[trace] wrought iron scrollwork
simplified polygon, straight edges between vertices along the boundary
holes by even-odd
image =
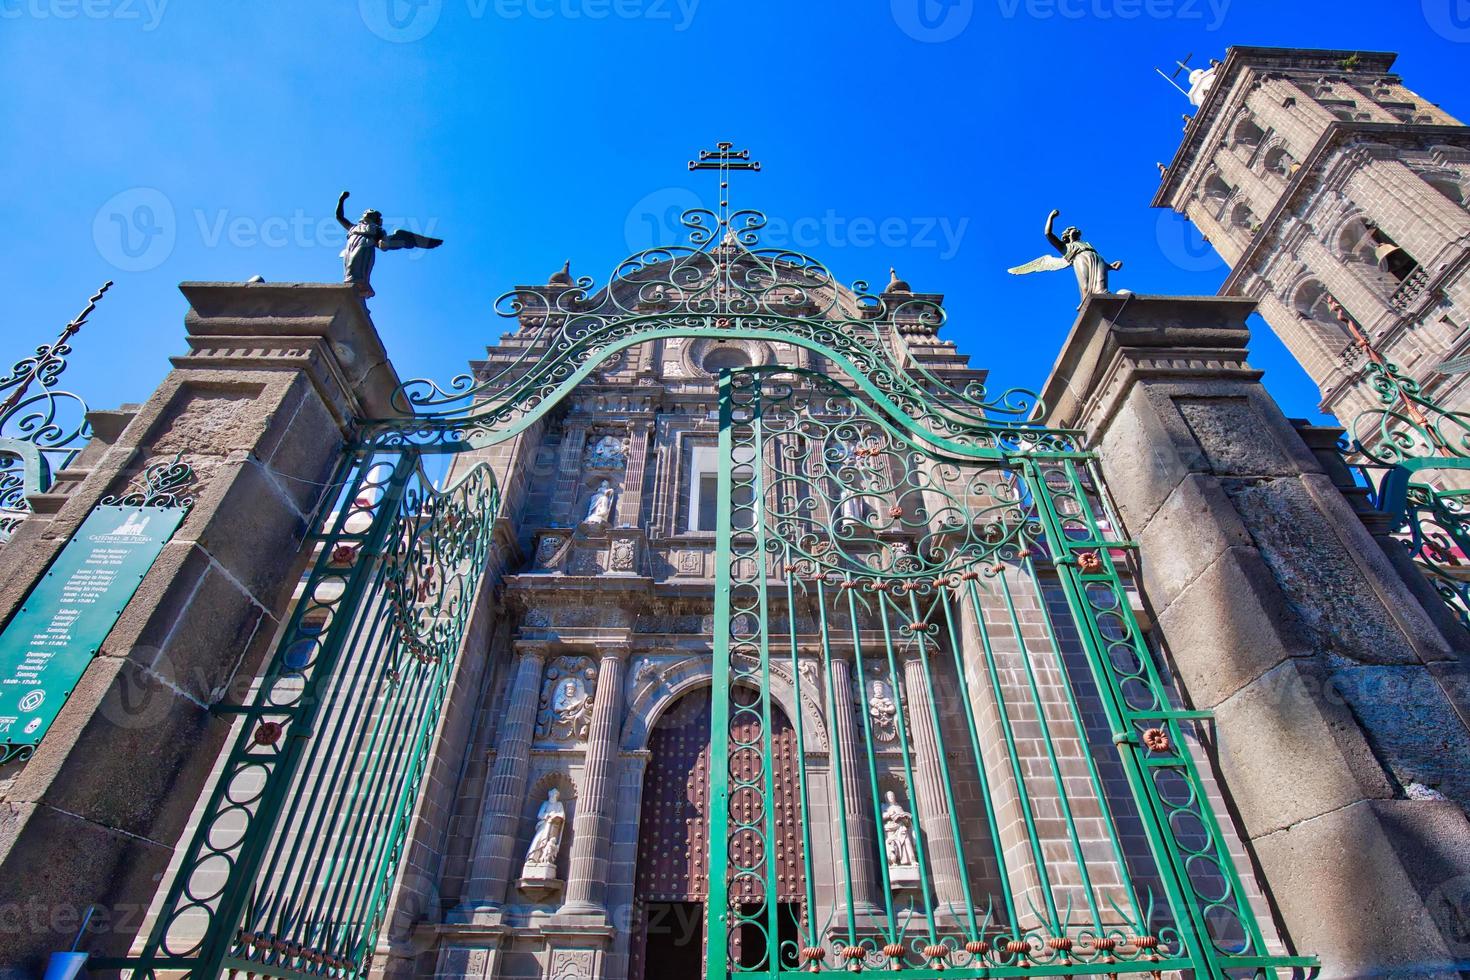
[[[86,418],[88,407],[80,395],[57,388],[72,351],[71,338],[81,329],[99,301],[114,283],[107,281],[91,296],[82,311],[65,326],[55,341],[37,347],[34,354],[17,360],[6,375],[0,378],[0,432],[0,543],[4,542],[31,512],[25,497],[49,490],[54,473],[70,465],[92,434]]]
[[[173,459],[149,465],[134,484],[122,494],[104,496],[99,503],[103,505],[134,507],[191,507],[194,499],[188,494],[197,479],[191,464],[183,461],[183,453],[179,452]]]
[[[992,396],[978,379],[957,388],[929,368],[909,347],[910,333],[931,335],[945,324],[945,309],[932,297],[907,293],[873,293],[862,279],[844,287],[823,262],[799,252],[759,244],[766,217],[755,210],[738,210],[723,218],[699,207],[683,213],[687,244],[644,249],[622,260],[599,288],[591,277],[513,289],[496,300],[496,312],[515,321],[514,356],[479,374],[459,375],[444,385],[422,378],[403,383],[392,397],[403,417],[367,424],[364,437],[381,446],[417,445],[428,451],[449,451],[510,437],[589,374],[595,365],[630,345],[662,337],[752,338],[801,345],[828,357],[917,432],[953,446],[995,454],[1069,441],[1071,435],[1039,425],[1045,409],[1033,393],[1014,388]]]
[[[1379,403],[1357,416],[1339,448],[1345,460],[1370,492],[1370,503],[1388,515],[1393,531],[1427,581],[1463,625],[1470,629],[1470,415],[1447,409],[1424,393],[1420,384],[1390,362],[1375,358],[1364,365],[1365,379]]]

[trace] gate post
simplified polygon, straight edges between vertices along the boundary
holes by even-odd
[[[1129,538],[1138,541],[1142,584],[1155,613],[1156,632],[1193,707],[1214,710],[1212,753],[1225,794],[1238,816],[1286,932],[1299,951],[1320,955],[1324,976],[1458,976],[1451,965],[1470,956],[1462,909],[1470,893],[1470,779],[1462,765],[1470,748],[1463,667],[1444,636],[1245,360],[1253,301],[1239,298],[1093,295],[1084,306],[1043,391],[1051,424],[1084,428]]]
[[[393,415],[388,398],[398,382],[365,308],[348,285],[186,283],[188,348],[146,403],[132,411],[78,459],[88,471],[73,473],[49,520],[25,521],[0,560],[0,618],[8,620],[37,579],[103,495],[120,493],[146,466],[181,455],[197,475],[193,508],[144,578],[32,758],[0,776],[0,876],[0,913],[21,928],[0,928],[0,976],[35,976],[47,952],[70,947],[87,906],[98,906],[81,948],[100,956],[124,955],[141,923],[230,727],[209,706],[243,699],[310,550],[305,541],[346,437],[358,417]]]

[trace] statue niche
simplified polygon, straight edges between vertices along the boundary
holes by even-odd
[[[616,492],[609,480],[603,479],[590,496],[584,521],[584,525],[590,528],[604,529],[611,523]]]
[[[567,742],[584,740],[587,735],[595,689],[596,672],[587,658],[563,658],[556,659],[547,669],[544,678],[536,729],[538,738]]]
[[[881,812],[884,840],[884,851],[887,864],[890,887],[895,890],[915,889],[920,883],[913,834],[913,819],[911,813],[900,804],[894,789],[885,792],[885,801]]]
[[[537,813],[537,822],[518,883],[520,890],[529,894],[543,894],[560,890],[562,883],[558,877],[556,867],[566,823],[566,810],[560,799],[560,791],[552,786]]]

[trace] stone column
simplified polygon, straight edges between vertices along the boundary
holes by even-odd
[[[547,647],[545,641],[516,641],[517,665],[507,693],[505,714],[499,726],[494,770],[487,781],[473,857],[463,890],[464,898],[454,918],[469,916],[476,910],[498,905],[509,892],[517,837],[528,777],[530,748],[532,743]]]
[[[617,514],[615,524],[623,527],[636,526],[641,512],[650,432],[653,424],[651,419],[634,420],[630,428],[629,447],[626,456],[625,474],[617,504]]]
[[[1453,963],[1470,951],[1454,912],[1470,884],[1470,774],[1470,733],[1455,707],[1466,689],[1454,650],[1245,361],[1250,300],[1106,295],[1087,301],[1041,396],[1052,409],[1048,422],[1086,430],[1130,539],[1139,541],[1142,583],[1190,706],[1214,711],[1212,756],[1292,947],[1321,957],[1325,976],[1457,977]]]
[[[969,901],[964,891],[940,765],[940,733],[935,729],[933,708],[923,663],[917,656],[908,656],[903,664],[904,686],[910,733],[913,742],[916,786],[912,788],[922,836],[922,845],[926,850],[939,913],[944,914],[960,914]]]
[[[38,976],[46,953],[71,947],[81,909],[99,907],[82,947],[100,956],[125,954],[159,883],[232,726],[209,708],[242,698],[270,645],[311,548],[304,535],[355,418],[393,416],[390,394],[398,382],[366,309],[350,287],[341,285],[186,283],[188,349],[150,398],[108,435],[105,452],[87,454],[88,472],[47,508],[49,518],[24,521],[0,560],[0,621],[6,621],[102,496],[124,492],[146,466],[182,455],[197,473],[193,508],[142,580],[30,761],[9,769],[0,800],[0,908],[49,910],[18,928],[0,929],[0,964]]]
[[[850,878],[854,913],[861,914],[878,912],[879,877],[875,863],[877,853],[875,813],[867,776],[867,761],[862,748],[861,729],[854,700],[851,666],[845,659],[834,657],[831,661],[832,682],[834,691],[830,722],[834,728],[842,777],[842,805],[845,812],[846,826],[841,826],[836,819],[840,815],[834,810],[834,841],[845,832],[851,865],[845,869]],[[847,902],[847,888],[839,879],[836,898],[839,905],[845,907]]]
[[[610,850],[610,820],[614,807],[612,789],[616,784],[614,769],[618,756],[618,742],[623,710],[625,662],[628,651],[626,644],[603,648],[600,660],[597,687],[588,733],[583,774],[577,797],[565,901],[560,911],[562,915],[606,916],[604,901]]]
[[[1371,331],[1389,310],[1386,300],[1370,289],[1361,276],[1349,268],[1343,261],[1318,239],[1309,235],[1303,238],[1298,248],[1298,256],[1304,264],[1318,274],[1327,290],[1357,321],[1365,331]]]
[[[582,456],[589,424],[585,421],[576,421],[565,424],[558,464],[558,468],[550,511],[553,520],[574,525],[580,522],[585,515],[576,513],[578,502],[578,479],[582,469]]]

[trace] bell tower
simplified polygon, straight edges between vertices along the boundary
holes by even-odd
[[[1219,294],[1255,298],[1264,317],[1320,388],[1322,409],[1348,426],[1375,398],[1362,382],[1364,363],[1372,356],[1395,362],[1441,404],[1457,409],[1470,405],[1470,376],[1444,363],[1470,352],[1470,129],[1409,88],[1391,71],[1395,54],[1234,46],[1223,61],[1191,69],[1186,96],[1197,111],[1187,119],[1183,141],[1163,174],[1153,204],[1185,215],[1231,267]]]

